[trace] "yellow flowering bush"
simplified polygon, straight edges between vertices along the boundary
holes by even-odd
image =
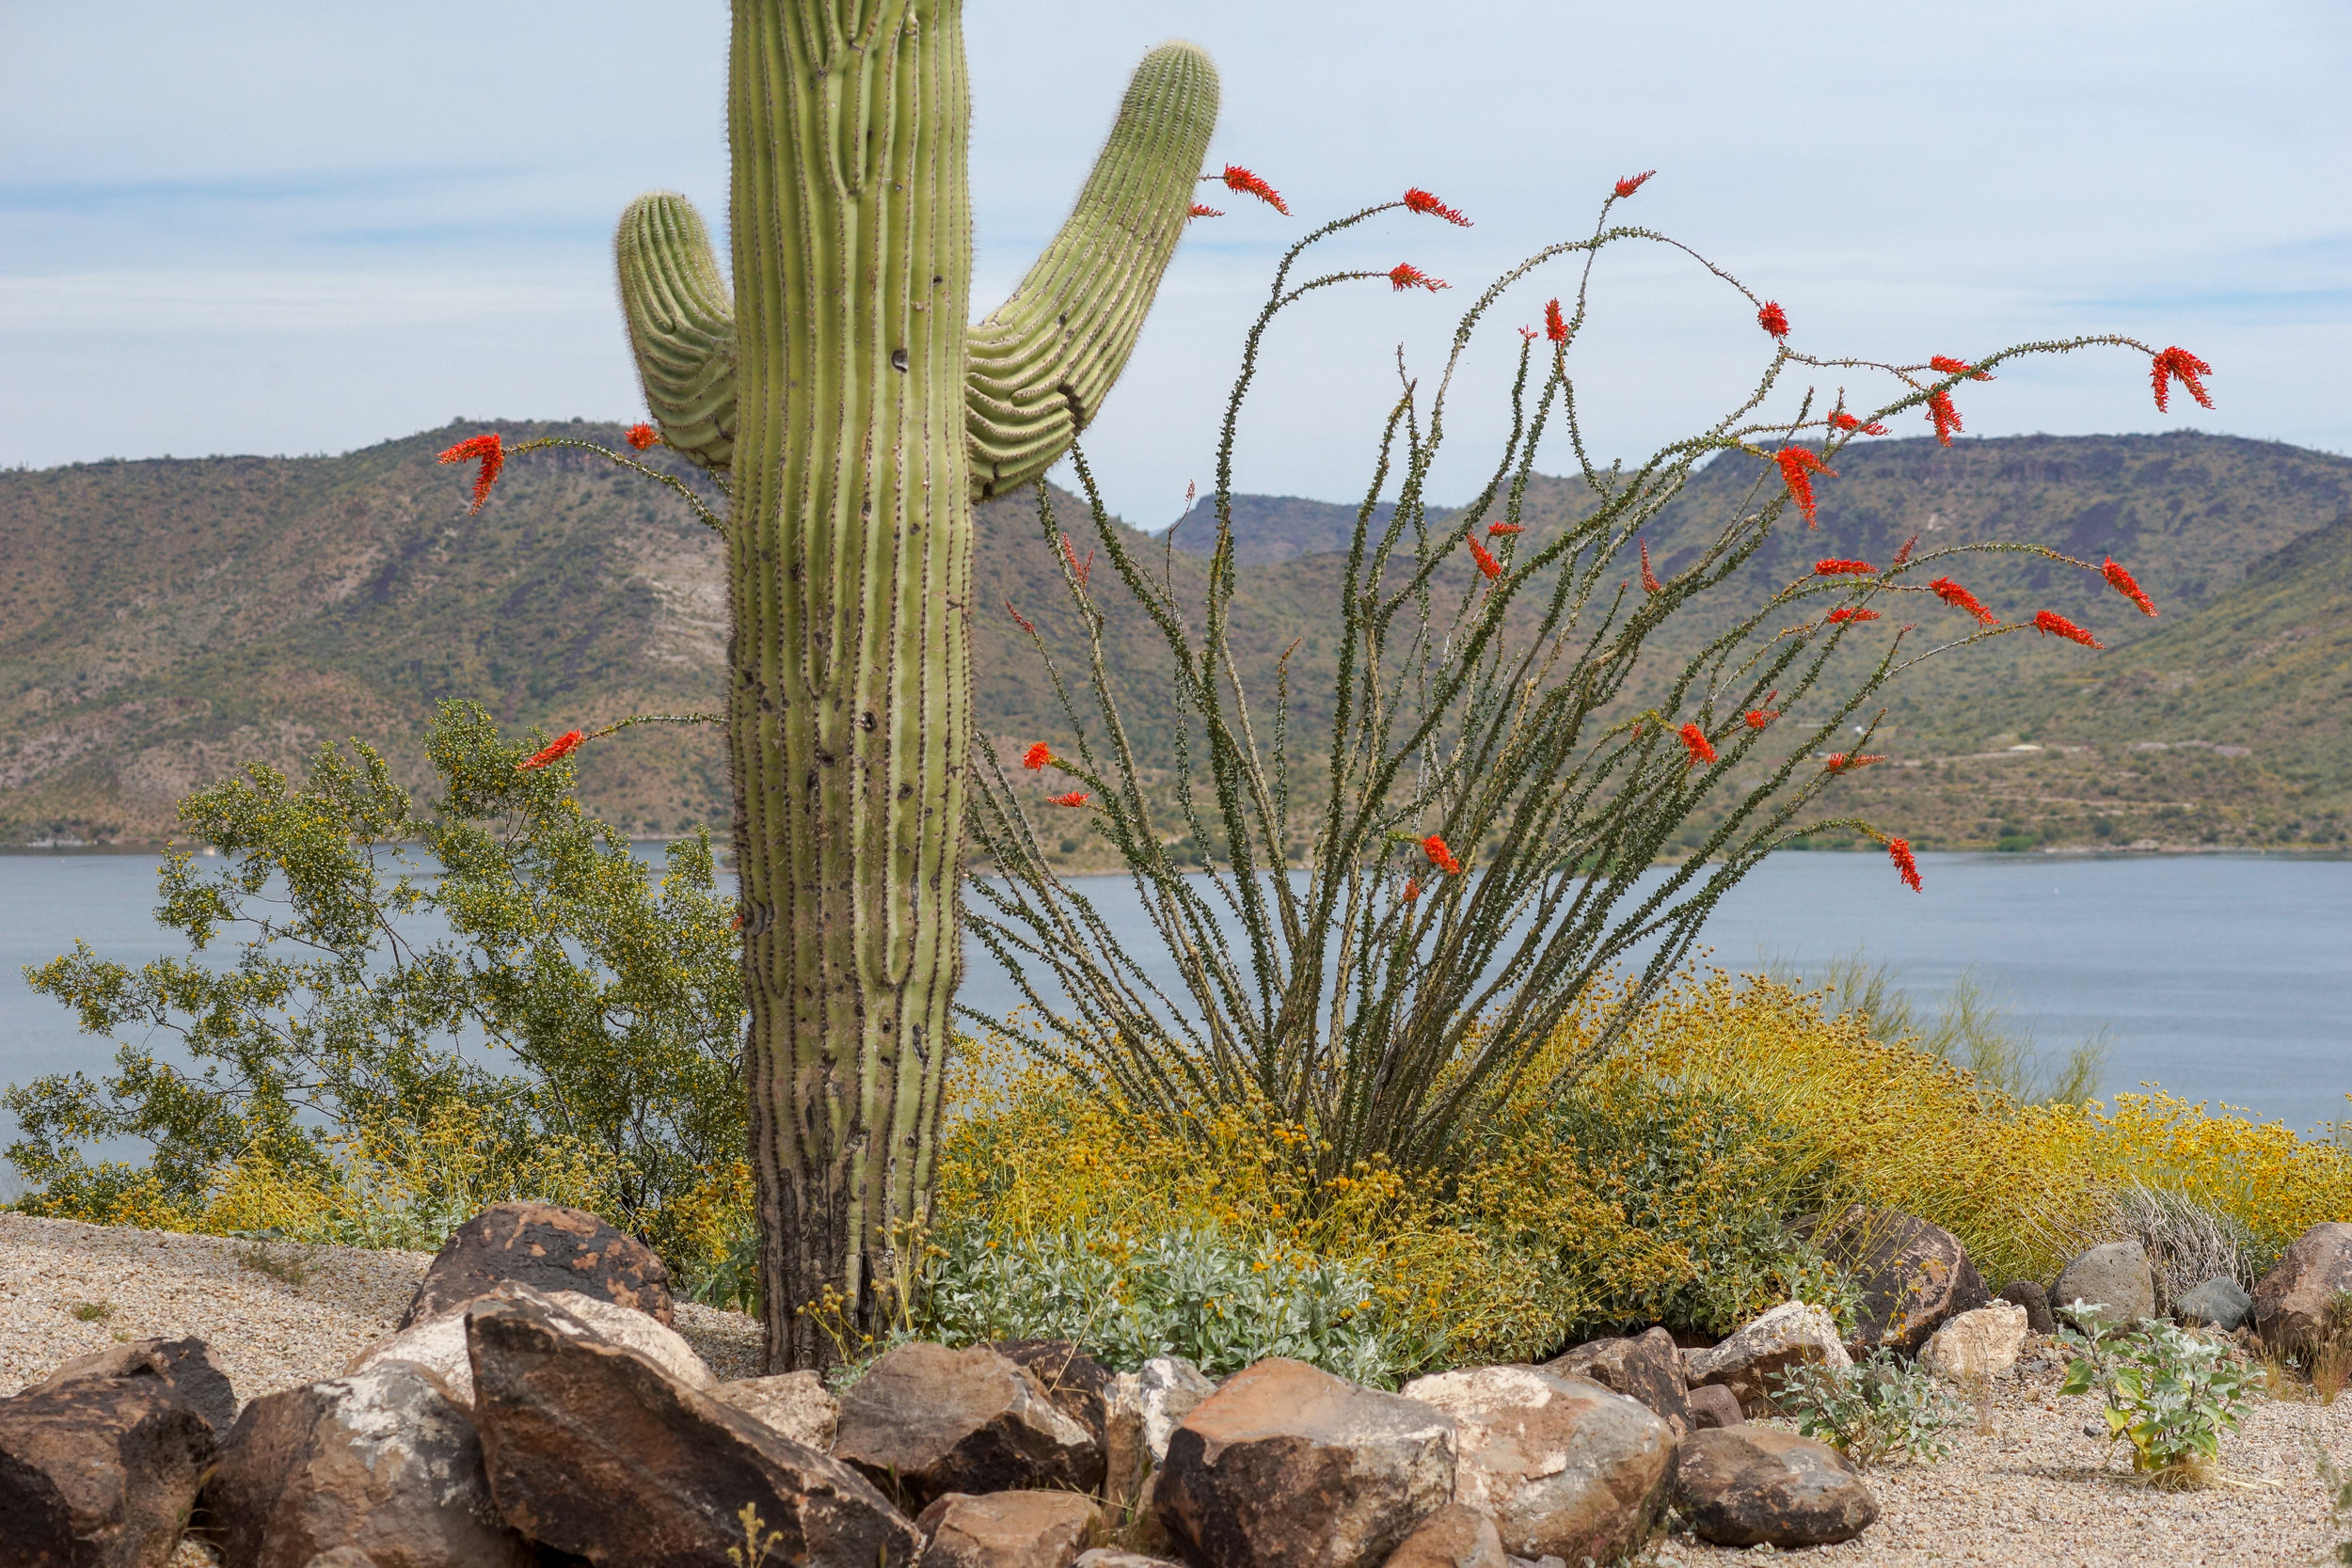
[[[2177,1189],[2205,1207],[2234,1220],[2275,1255],[2314,1224],[2352,1218],[2352,1152],[2339,1143],[2306,1140],[2280,1122],[2257,1123],[2225,1104],[2218,1115],[2156,1089],[2145,1094],[2118,1094],[2114,1111],[2091,1117],[2090,1141],[2105,1167],[2156,1186]]]

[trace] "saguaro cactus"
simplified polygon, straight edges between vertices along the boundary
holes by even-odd
[[[977,326],[969,325],[968,105],[958,0],[734,0],[730,74],[732,298],[701,220],[683,197],[657,192],[630,205],[615,237],[622,297],[646,396],[666,442],[727,479],[731,629],[728,703],[749,1025],[746,1056],[770,1365],[820,1365],[834,1347],[803,1307],[831,1299],[855,1327],[867,1324],[896,1269],[895,1249],[927,1203],[959,953],[957,897],[969,742],[972,503],[1041,474],[1093,414],[1126,360],[1184,222],[1217,105],[1215,69],[1197,47],[1170,42],[1145,57],[1070,220],[1009,300]]]

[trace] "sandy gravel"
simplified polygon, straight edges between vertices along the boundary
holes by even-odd
[[[1883,1515],[1859,1541],[1806,1554],[1822,1564],[2028,1563],[2037,1568],[2230,1568],[2325,1562],[2335,1535],[2313,1461],[2314,1441],[2324,1442],[2340,1462],[2352,1461],[2352,1396],[2330,1405],[2263,1401],[2224,1449],[2228,1484],[2193,1493],[2158,1493],[2130,1481],[2126,1464],[2080,1429],[2097,1416],[2095,1398],[2056,1396],[2062,1367],[2047,1341],[2036,1342],[2016,1374],[1997,1380],[1990,1402],[1991,1434],[1963,1433],[1955,1456],[1940,1465],[1876,1470],[1869,1479]],[[389,1330],[430,1259],[425,1254],[273,1246],[263,1253],[242,1242],[0,1215],[0,1393],[13,1393],[67,1359],[120,1339],[197,1335],[206,1339],[243,1400],[336,1374],[352,1354]],[[744,1316],[681,1304],[676,1325],[723,1379],[756,1371],[757,1327]],[[1677,1536],[1661,1542],[1644,1560],[1668,1566],[1747,1556]],[[103,1306],[103,1316],[76,1317],[73,1308]],[[177,1562],[212,1561],[191,1546]]]

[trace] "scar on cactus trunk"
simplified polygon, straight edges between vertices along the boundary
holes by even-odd
[[[666,443],[723,478],[729,493],[730,734],[749,1029],[745,1065],[760,1226],[767,1363],[774,1369],[824,1365],[882,1323],[900,1262],[896,1248],[926,1218],[959,954],[958,903],[970,716],[972,504],[1042,475],[1093,414],[1126,361],[1184,223],[1217,106],[1215,68],[1197,47],[1170,42],[1146,55],[1071,218],[1008,301],[977,326],[969,322],[968,103],[958,0],[736,0],[730,62],[732,298],[701,219],[683,197],[656,192],[629,206],[615,236],[622,298],[646,398]]]

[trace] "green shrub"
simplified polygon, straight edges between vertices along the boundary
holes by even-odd
[[[1799,1365],[1778,1377],[1777,1403],[1794,1418],[1800,1434],[1826,1441],[1864,1469],[1889,1460],[1934,1463],[1951,1451],[1951,1433],[1973,1418],[1973,1411],[1925,1369],[1904,1361],[1882,1347],[1861,1363],[1841,1368],[1817,1363]]]
[[[2163,1485],[2199,1485],[2213,1481],[2222,1435],[2241,1423],[2259,1374],[2220,1343],[2160,1321],[2120,1334],[2093,1313],[2082,1315],[2088,1328],[2061,1328],[2060,1342],[2074,1354],[2059,1390],[2069,1396],[2099,1391],[2109,1442],[2125,1441],[2132,1447],[2134,1470]]]

